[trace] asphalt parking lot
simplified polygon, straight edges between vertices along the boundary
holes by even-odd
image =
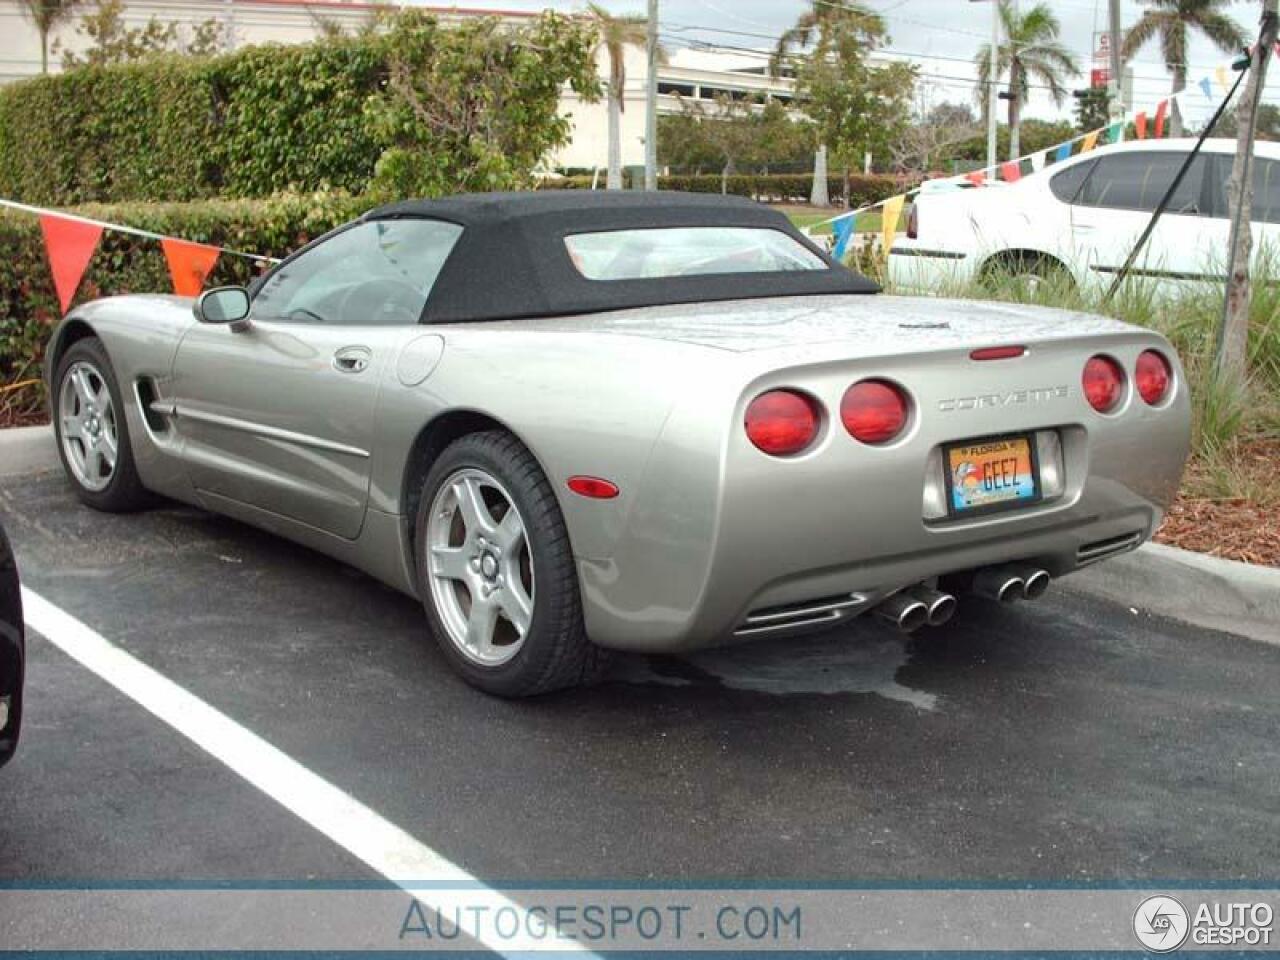
[[[233,521],[173,504],[131,517],[98,514],[79,505],[58,473],[0,477],[0,511],[28,587],[474,875],[491,884],[709,882],[1090,882],[1169,878],[1274,880],[1280,789],[1280,647],[1195,628],[1055,588],[1043,601],[1006,608],[971,600],[949,626],[907,639],[876,623],[829,635],[675,659],[625,657],[602,685],[517,704],[487,698],[457,681],[427,638],[418,605],[347,567]],[[0,882],[367,881],[371,869],[37,634],[30,636],[26,725],[19,756],[0,773]]]

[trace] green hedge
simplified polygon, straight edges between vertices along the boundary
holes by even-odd
[[[811,195],[812,174],[733,174],[724,179],[718,174],[660,176],[658,182],[659,189],[707,193],[725,193],[766,201],[807,203]],[[873,203],[903,192],[915,185],[915,181],[884,175],[852,175],[848,180],[851,207]],[[539,189],[591,189],[593,179],[591,175],[575,175],[541,181]],[[844,181],[838,176],[828,178],[828,192],[832,202],[839,202],[845,194]],[[598,186],[603,187],[604,176],[602,171]]]
[[[87,205],[76,210],[86,216],[126,224],[157,233],[280,258],[324,232],[363,213],[371,205],[368,199],[340,193],[326,193],[305,196],[285,195],[256,200],[212,201],[178,204]],[[38,375],[45,339],[61,315],[37,217],[28,214],[0,213],[0,285],[0,386]],[[173,288],[159,242],[113,231],[105,231],[80,286],[75,302],[130,292],[168,292]],[[223,254],[216,266],[208,284],[245,283],[262,267],[246,259]],[[6,401],[29,402],[36,390]]]
[[[545,155],[569,139],[570,124],[558,111],[560,91],[566,84],[589,101],[600,92],[592,55],[596,33],[589,22],[548,12],[513,28],[496,18],[473,18],[458,26],[443,26],[420,9],[406,8],[385,17],[379,30],[355,37],[337,37],[306,44],[256,46],[213,58],[165,56],[130,64],[83,67],[0,87],[0,196],[58,208],[90,202],[177,201],[327,190],[431,193],[524,186]]]
[[[164,57],[140,63],[81,68],[0,88],[0,194],[32,203],[62,206],[98,201],[188,200],[219,195],[260,196],[283,190],[364,189],[380,153],[365,127],[362,111],[366,97],[376,90],[384,71],[381,38],[341,38],[304,45],[251,47],[217,58]]]

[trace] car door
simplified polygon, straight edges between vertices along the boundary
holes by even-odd
[[[182,439],[181,452],[193,486],[204,495],[257,507],[350,540],[360,533],[367,501],[380,374],[419,320],[433,282],[462,229],[453,223],[422,219],[363,221],[337,232],[278,266],[256,290],[247,324],[197,323],[186,333],[175,356],[172,383],[174,421]]]
[[[1088,271],[1108,283],[1123,266],[1185,160],[1186,151],[1123,151],[1099,157],[1072,203],[1072,230],[1075,247],[1087,258]],[[1222,274],[1221,252],[1226,244],[1214,219],[1210,194],[1211,180],[1205,176],[1210,157],[1203,154],[1195,158],[1135,262],[1131,274],[1166,280],[1207,280]]]

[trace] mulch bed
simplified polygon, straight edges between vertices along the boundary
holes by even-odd
[[[1157,541],[1185,549],[1234,560],[1280,568],[1280,439],[1253,440],[1242,445],[1232,458],[1237,467],[1249,475],[1255,488],[1269,493],[1259,502],[1243,499],[1225,500],[1196,495],[1206,467],[1194,461],[1189,465],[1182,491],[1156,535]]]

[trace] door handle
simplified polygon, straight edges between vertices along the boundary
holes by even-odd
[[[358,346],[343,347],[335,353],[333,359],[333,368],[341,373],[358,374],[367,369],[371,359],[371,352],[368,347]]]

